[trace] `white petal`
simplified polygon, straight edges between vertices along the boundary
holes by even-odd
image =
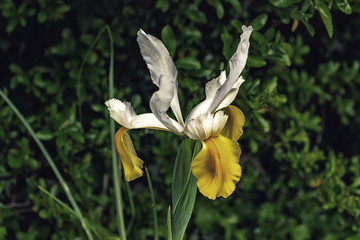
[[[225,112],[221,111],[219,111],[214,114],[210,114],[209,112],[202,114],[188,122],[185,127],[184,132],[189,138],[197,140],[204,140],[209,138],[210,137],[215,137],[221,132],[225,125],[228,118],[229,117],[223,113]]]
[[[110,113],[110,117],[112,118],[121,125],[129,129],[147,128],[164,130],[169,132],[169,129],[165,126],[158,120],[154,114],[150,113],[143,114],[137,115],[129,102],[123,102],[117,99],[111,99],[107,101],[106,100],[105,105],[107,106]]]
[[[175,80],[178,73],[174,63],[168,51],[165,46],[160,40],[153,36],[145,33],[141,28],[137,34],[137,39],[140,49],[142,55],[146,63],[149,70],[150,70],[151,78],[155,85],[159,86],[161,75],[171,75]]]
[[[219,77],[212,80],[207,83],[205,89],[206,95],[206,99],[202,102],[195,106],[189,114],[186,120],[185,124],[198,116],[207,112],[213,102],[213,100],[216,95],[216,91],[221,87],[221,83],[223,83],[223,79],[225,78],[225,71],[222,71]],[[230,105],[236,97],[237,94],[240,86],[245,80],[240,76],[234,84],[223,100],[217,108],[216,108],[214,112],[216,112]]]
[[[127,128],[132,128],[131,123],[132,119],[137,116],[129,102],[123,102],[117,99],[111,99],[105,102],[105,103],[110,113],[110,117],[112,118],[121,125]]]
[[[168,51],[165,46],[160,40],[153,36],[145,33],[141,28],[136,35],[138,35],[137,39],[143,59],[144,59],[150,72],[153,83],[159,87],[160,87],[160,81],[163,75],[167,75],[167,80],[171,81],[173,90],[174,89],[172,98],[171,99],[171,107],[176,117],[180,124],[184,125],[184,123],[177,94],[178,90],[177,81],[177,70],[173,61]]]
[[[212,129],[211,136],[213,137],[217,136],[222,131],[225,126],[228,119],[228,115],[226,115],[223,111],[219,111],[214,114],[214,116],[212,125]]]
[[[231,89],[227,94],[223,100],[220,104],[216,109],[215,111],[217,111],[224,108],[228,106],[233,102],[237,95],[239,90],[239,88],[244,81],[245,81],[242,76],[240,76],[237,81],[236,81]]]
[[[247,59],[248,55],[248,51],[250,44],[249,40],[251,33],[253,29],[251,26],[247,27],[242,25],[243,32],[240,37],[241,39],[236,51],[229,61],[230,71],[225,82],[217,91],[213,101],[209,108],[209,112],[214,112],[215,108],[216,110],[220,104],[227,95],[232,88],[239,77],[241,73],[245,66]]]
[[[169,75],[162,75],[159,84],[159,90],[153,94],[150,100],[150,107],[155,116],[159,119],[160,122],[173,132],[179,135],[182,135],[183,126],[176,122],[171,120],[166,113],[172,101],[174,94],[175,89],[173,87],[174,79]]]
[[[221,86],[224,82],[226,78],[226,72],[224,71],[222,71],[219,76],[220,77],[215,78],[207,83],[205,87],[206,100],[207,99],[213,99],[215,96],[217,91]]]

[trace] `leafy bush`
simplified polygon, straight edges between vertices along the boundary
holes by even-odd
[[[244,112],[246,119],[244,134],[240,141],[242,149],[241,164],[244,172],[234,194],[228,198],[212,201],[198,195],[193,216],[187,231],[187,239],[322,239],[326,240],[337,239],[355,240],[360,237],[359,215],[360,211],[360,124],[359,65],[360,53],[357,47],[360,37],[358,25],[360,8],[359,2],[348,0],[274,0],[267,1],[206,0],[185,1],[171,0],[143,1],[52,1],[48,0],[18,1],[5,0],[0,3],[0,46],[2,58],[0,88],[15,104],[43,142],[66,181],[87,220],[96,230],[101,239],[116,238],[118,234],[111,161],[111,143],[108,113],[103,103],[109,98],[108,78],[111,47],[106,26],[111,29],[115,58],[115,98],[130,99],[137,113],[149,112],[147,102],[155,90],[136,42],[136,32],[140,28],[161,39],[169,50],[179,71],[179,96],[184,116],[205,96],[202,87],[222,70],[228,69],[227,63],[238,43],[242,24],[254,27],[247,66],[243,75],[246,80],[235,102]],[[45,189],[61,201],[68,202],[66,195],[45,159],[25,127],[4,100],[0,100],[0,239],[84,239],[86,236],[77,217],[38,188]],[[180,139],[167,133],[148,131],[131,131],[135,146],[150,172],[155,192],[160,238],[166,238],[166,212],[171,201],[170,192],[172,169]],[[154,236],[151,200],[145,177],[139,180],[121,185],[125,223],[129,239],[146,239]]]

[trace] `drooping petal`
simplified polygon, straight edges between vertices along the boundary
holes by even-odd
[[[217,136],[221,132],[225,125],[229,116],[225,115],[223,111],[218,111],[218,112],[214,114],[206,113],[202,114],[199,116],[188,122],[185,127],[184,132],[189,138],[196,140],[204,140],[210,138],[208,137]]]
[[[232,194],[235,189],[235,184],[240,180],[241,174],[241,168],[239,164],[239,159],[241,154],[241,150],[237,142],[231,140],[219,134],[217,137],[212,137],[202,142],[202,150],[196,155],[191,164],[192,172],[196,179],[199,190],[202,194],[210,199],[214,199],[221,196],[225,198]]]
[[[171,76],[167,75],[162,75],[159,84],[159,90],[155,92],[152,96],[150,100],[150,108],[159,121],[169,129],[173,132],[182,136],[183,126],[178,123],[171,120],[166,113],[172,101],[174,95],[174,91],[173,84],[174,79],[171,79]]]
[[[242,136],[243,132],[243,126],[245,122],[245,117],[242,111],[238,108],[232,105],[231,105],[226,108],[223,109],[223,110],[227,116],[228,114],[228,119],[224,128],[222,129],[221,134],[222,135],[232,140],[232,141],[236,141]]]
[[[143,59],[144,59],[150,72],[152,81],[156,85],[160,88],[161,83],[159,82],[163,79],[162,81],[168,81],[171,83],[171,87],[173,88],[171,100],[169,105],[173,111],[177,119],[182,126],[184,123],[177,94],[178,90],[177,80],[177,70],[173,61],[168,51],[165,46],[160,40],[153,36],[145,33],[141,28],[137,34],[137,39]],[[166,74],[166,78],[162,77]]]
[[[129,102],[123,102],[117,99],[111,99],[105,102],[105,104],[110,112],[110,116],[117,122],[124,127],[129,129],[148,128],[169,131],[167,127],[161,123],[155,115],[151,113],[148,113],[137,115]],[[175,125],[176,121],[172,120]]]
[[[105,103],[110,113],[110,117],[112,118],[121,125],[129,129],[133,128],[131,122],[137,115],[129,102],[123,102],[117,99],[111,99],[105,102]]]
[[[251,33],[253,29],[251,26],[247,27],[242,25],[243,32],[240,37],[240,42],[234,55],[229,59],[230,70],[229,74],[226,79],[224,83],[221,87],[217,90],[216,95],[211,103],[208,111],[213,113],[215,109],[217,109],[220,104],[227,95],[234,85],[234,84],[238,79],[241,73],[245,66],[247,59],[248,55],[248,51],[250,44],[249,40]]]
[[[139,158],[138,158],[134,147],[130,137],[128,133],[126,132],[128,129],[124,127],[121,127],[117,132],[115,136],[115,145],[124,169],[125,177],[125,178],[128,182],[140,177],[143,175],[143,171],[141,170],[143,166],[143,161]]]

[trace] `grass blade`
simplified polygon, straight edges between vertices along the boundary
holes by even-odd
[[[105,26],[104,28],[100,30],[100,31],[93,42],[91,43],[90,47],[86,53],[83,59],[78,73],[77,80],[77,85],[76,89],[78,110],[80,122],[82,122],[81,100],[80,97],[81,79],[84,67],[87,59],[91,52],[94,48],[102,35],[107,28],[109,26]]]
[[[81,212],[69,188],[67,184],[64,180],[63,178],[50,155],[42,143],[39,139],[34,131],[23,116],[16,107],[4,93],[0,90],[0,95],[10,107],[20,120],[28,131],[38,146],[52,169],[58,180],[60,184],[64,190],[71,204],[75,211],[88,238],[88,239],[92,240],[93,238],[85,222]]]
[[[149,188],[152,204],[153,213],[154,223],[154,240],[158,240],[158,224],[157,215],[155,199],[154,193],[152,185],[150,176],[148,171],[146,167],[145,168],[146,174]]]
[[[119,164],[114,140],[115,136],[115,125],[114,121],[110,117],[111,146],[112,156],[112,164],[114,184],[115,191],[116,211],[117,211],[118,229],[119,233],[122,240],[126,240],[126,231],[124,221],[122,201],[121,190],[121,171],[119,167]],[[109,98],[114,98],[114,47],[112,33],[110,27],[106,25],[106,29],[108,33],[110,41],[110,59],[109,74],[108,78],[109,82]]]
[[[59,204],[66,210],[72,214],[73,215],[77,217],[79,217],[76,212],[65,203],[55,196],[49,192],[44,188],[40,186],[38,186],[39,189],[49,197],[54,200]],[[89,224],[87,220],[85,218],[85,223],[95,234],[98,238],[98,239],[102,239],[99,234],[94,227],[90,224]]]
[[[168,236],[168,240],[172,240],[172,229],[171,214],[172,216],[171,212],[171,208],[169,205],[167,217],[167,222]]]
[[[135,207],[134,203],[133,196],[129,183],[126,181],[124,181],[126,190],[129,200],[131,216],[131,218],[128,224],[127,225],[126,229],[127,235],[130,232],[135,221],[136,216]]]

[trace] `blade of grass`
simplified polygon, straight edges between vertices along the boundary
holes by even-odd
[[[172,240],[172,228],[171,215],[172,215],[171,211],[171,207],[169,205],[167,217],[167,222],[168,236],[168,240]]]
[[[119,167],[119,164],[114,140],[115,136],[115,125],[114,121],[110,117],[111,146],[112,156],[112,164],[114,183],[115,191],[115,195],[118,224],[118,229],[120,236],[122,240],[126,240],[126,231],[124,221],[122,201],[121,190],[121,171]],[[108,78],[109,82],[109,97],[112,98],[114,97],[114,54],[113,39],[111,30],[108,25],[105,27],[108,33],[110,41],[110,59],[109,74]]]
[[[133,199],[133,195],[130,187],[128,182],[126,181],[124,181],[126,190],[129,200],[130,206],[131,218],[126,228],[127,235],[130,232],[134,223],[136,215],[135,211],[135,207]]]
[[[81,79],[83,71],[86,61],[96,45],[100,38],[107,28],[107,26],[103,27],[105,28],[102,28],[94,40],[91,44],[85,55],[83,59],[78,73],[77,80],[76,95],[77,93],[77,101],[79,116],[80,122],[82,122],[82,118],[81,103],[80,97]]]
[[[16,107],[6,95],[0,90],[0,95],[10,107],[20,120],[28,131],[40,149],[42,153],[48,162],[53,171],[57,178],[60,184],[64,190],[81,223],[82,227],[83,227],[86,234],[89,239],[92,240],[93,238],[88,228],[85,223],[83,216],[67,184],[64,180],[63,178],[50,155],[31,127],[23,116]]]
[[[39,189],[49,197],[54,200],[59,204],[66,210],[72,214],[73,215],[77,217],[79,217],[77,213],[65,203],[55,196],[49,192],[44,188],[40,186],[38,186]],[[98,238],[98,239],[102,239],[99,234],[94,227],[90,224],[89,224],[87,220],[85,218],[85,223],[95,234]]]
[[[152,203],[153,214],[154,222],[154,240],[158,240],[158,224],[157,215],[155,199],[154,193],[150,176],[148,171],[146,167],[145,168],[148,184],[149,189]]]

